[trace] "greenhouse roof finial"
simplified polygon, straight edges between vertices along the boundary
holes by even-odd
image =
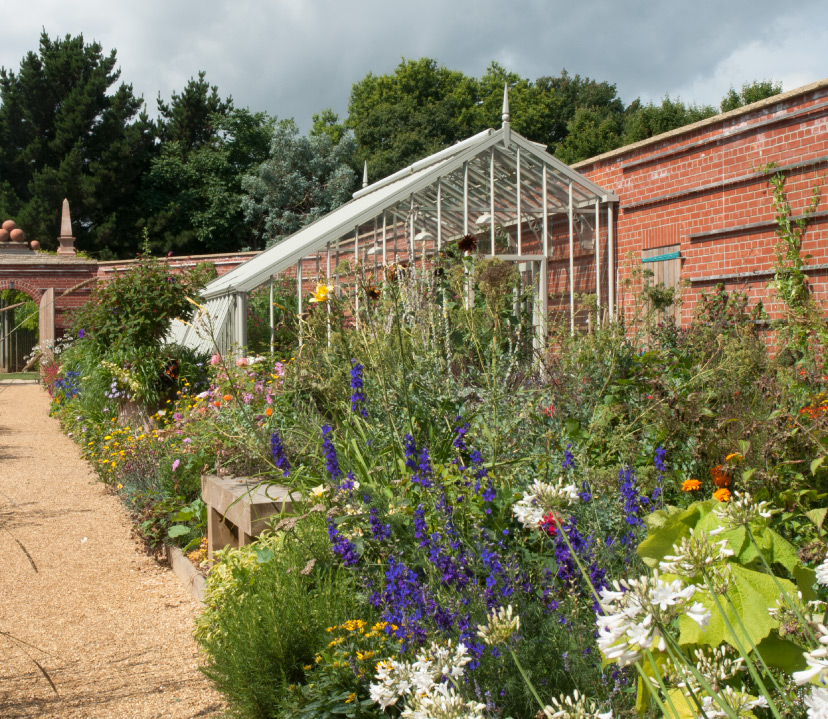
[[[504,131],[504,146],[508,147],[510,140],[510,114],[508,90],[508,85],[507,81],[504,85],[503,105],[502,114],[502,127]]]
[[[367,160],[365,160],[364,165],[363,177],[362,184],[362,188],[364,188],[368,186],[368,169]]]

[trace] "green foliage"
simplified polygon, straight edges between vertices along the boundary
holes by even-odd
[[[83,337],[96,344],[102,356],[116,348],[134,350],[145,347],[158,347],[168,330],[170,321],[175,318],[186,320],[192,316],[195,307],[186,298],[196,294],[197,288],[192,286],[187,275],[173,275],[166,265],[152,258],[142,258],[130,269],[107,282],[97,284],[91,300],[79,310],[73,318],[73,333]]]
[[[244,177],[243,187],[247,194],[243,202],[245,216],[259,238],[268,245],[274,244],[347,201],[356,185],[356,175],[350,164],[354,149],[353,140],[349,135],[342,135],[337,144],[333,144],[333,135],[323,132],[305,137],[301,136],[295,121],[283,120],[274,125],[269,154],[254,172]]]
[[[4,290],[0,292],[0,300],[5,307],[22,303],[22,306],[9,311],[13,314],[12,324],[12,328],[19,328],[27,330],[37,330],[39,323],[39,309],[38,304],[25,293],[17,290]]]
[[[279,716],[279,707],[292,685],[303,680],[305,667],[310,668],[319,649],[327,644],[326,628],[355,618],[371,622],[370,611],[359,598],[346,572],[332,566],[324,516],[311,512],[291,527],[259,539],[257,545],[223,553],[207,580],[206,609],[197,620],[196,639],[206,654],[205,672],[228,699],[234,715],[248,719],[261,719]]]
[[[732,87],[730,89],[723,99],[720,105],[720,111],[724,113],[782,93],[782,83],[768,80],[761,80],[750,83],[744,83],[739,91]]]
[[[637,99],[626,108],[625,114],[623,134],[619,145],[629,144],[647,139],[656,135],[714,116],[717,112],[712,106],[699,106],[692,104],[686,104],[679,99],[673,100],[666,94],[660,105],[652,103],[644,104]]]
[[[823,347],[828,346],[828,330],[823,319],[821,310],[811,295],[806,271],[810,255],[802,255],[802,241],[809,224],[809,218],[817,209],[821,200],[821,187],[818,183],[813,189],[810,200],[799,215],[795,216],[785,190],[786,177],[781,173],[777,173],[768,181],[773,190],[773,208],[776,214],[776,234],[779,239],[775,249],[776,258],[774,279],[770,285],[784,305],[785,323],[780,333],[789,349],[801,357],[808,353],[811,337],[816,335]]]
[[[151,154],[154,134],[151,122],[141,111],[142,101],[133,96],[131,85],[115,85],[119,77],[114,50],[105,56],[99,43],[86,44],[82,36],[52,39],[43,31],[38,53],[28,52],[17,72],[0,68],[0,215],[14,218],[32,240],[38,240],[43,248],[56,248],[62,199],[69,198],[79,246],[91,253],[124,251],[125,239],[136,231],[137,211],[134,200]]]

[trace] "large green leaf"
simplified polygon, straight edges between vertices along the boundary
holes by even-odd
[[[637,551],[647,565],[655,568],[665,555],[672,553],[673,545],[690,534],[690,529],[696,527],[702,517],[710,513],[715,501],[693,503],[685,511],[669,513],[661,510],[650,515],[648,522],[648,536],[640,544]]]
[[[736,647],[739,641],[746,650],[764,640],[779,624],[768,611],[776,606],[780,593],[777,581],[784,591],[796,597],[796,586],[788,580],[776,578],[768,574],[752,570],[731,562],[729,566],[732,574],[732,581],[726,597],[719,597],[724,616],[709,595],[697,595],[699,599],[710,611],[712,616],[707,626],[703,628],[686,616],[679,617],[680,644],[705,644],[716,646],[724,642]],[[728,620],[735,633],[735,638],[726,624]]]
[[[757,646],[758,652],[768,666],[777,668],[789,674],[798,671],[803,670],[806,666],[802,648],[789,640],[783,639],[774,631]]]

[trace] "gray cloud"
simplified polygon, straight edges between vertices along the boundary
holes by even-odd
[[[665,93],[700,103],[717,104],[729,87],[768,77],[783,81],[786,89],[822,78],[828,65],[828,45],[824,41],[828,7],[818,0],[803,0],[786,8],[773,0],[679,3],[668,0],[589,1],[517,0],[509,4],[490,0],[421,0],[417,3],[369,0],[351,2],[286,0],[222,2],[218,0],[144,0],[138,3],[114,3],[110,0],[83,0],[79,4],[33,0],[6,14],[0,65],[15,70],[27,51],[36,50],[41,26],[52,36],[79,33],[117,51],[123,79],[145,98],[154,113],[156,95],[166,98],[202,69],[223,95],[232,95],[237,105],[295,119],[306,129],[313,113],[329,106],[344,116],[351,86],[369,72],[380,74],[392,71],[402,58],[434,57],[446,66],[474,75],[482,74],[492,59],[529,78],[567,71],[616,83],[623,99],[659,100]]]

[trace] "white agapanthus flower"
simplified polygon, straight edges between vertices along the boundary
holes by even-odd
[[[804,702],[807,709],[807,713],[808,719],[828,719],[828,689],[816,686],[811,689],[810,695],[806,696]]]
[[[673,545],[673,555],[665,555],[664,560],[659,563],[659,568],[662,572],[674,574],[682,574],[688,577],[694,577],[715,566],[720,565],[735,553],[729,548],[725,539],[715,542],[709,540],[710,535],[702,531],[697,533],[691,528],[689,537],[683,537],[679,543]]]
[[[727,527],[732,528],[746,526],[751,522],[761,518],[770,518],[774,510],[770,509],[768,502],[762,501],[758,503],[753,501],[750,494],[734,491],[731,500],[723,504],[723,508],[713,510],[715,514]]]
[[[822,624],[818,625],[820,647],[809,652],[804,653],[808,668],[799,672],[795,672],[792,676],[797,685],[802,685],[807,684],[815,678],[821,683],[825,684],[828,679],[828,635],[828,628]]]
[[[828,586],[828,555],[825,559],[816,569],[816,580],[819,585],[824,586]]]
[[[580,498],[575,484],[564,484],[563,476],[555,483],[548,483],[536,479],[524,493],[523,497],[512,508],[513,513],[521,524],[529,530],[538,530],[544,517],[550,512],[554,512],[572,504]]]
[[[430,717],[434,719],[453,719],[457,717],[481,717],[480,712],[486,706],[466,701],[454,692],[449,683],[462,677],[464,673],[464,668],[471,660],[467,647],[461,642],[455,648],[450,641],[445,646],[433,641],[429,648],[418,652],[413,663],[388,659],[378,664],[374,682],[369,686],[370,698],[384,710],[389,706],[393,706],[401,698],[406,697],[406,708],[401,715],[415,719]],[[455,709],[463,711],[454,714]]]
[[[666,644],[660,628],[682,613],[704,627],[710,619],[710,612],[700,603],[688,604],[698,588],[694,585],[685,586],[679,578],[668,583],[659,578],[656,571],[652,577],[644,576],[637,580],[624,580],[613,582],[613,587],[601,589],[600,607],[603,613],[596,616],[598,633],[597,644],[605,658],[622,666],[632,664],[647,650],[665,651]]]
[[[740,692],[729,685],[723,687],[718,693],[716,699],[707,694],[700,697],[704,715],[710,719],[717,719],[728,717],[729,713],[722,708],[721,702],[724,702],[737,717],[754,717],[753,710],[757,708],[768,708],[768,701],[764,696],[756,697],[749,694],[743,685]]]
[[[483,625],[479,625],[477,634],[486,645],[494,646],[506,642],[520,627],[520,619],[518,615],[513,615],[513,608],[511,604],[506,607],[498,607],[487,615],[487,623]]]
[[[543,709],[545,716],[549,719],[612,719],[612,710],[601,713],[595,701],[587,698],[575,690],[572,695],[561,695],[560,699],[552,698],[552,705],[548,705]]]

